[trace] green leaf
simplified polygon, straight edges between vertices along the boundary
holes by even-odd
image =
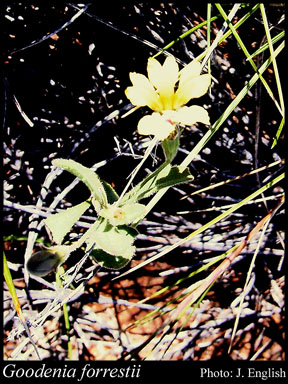
[[[161,167],[147,177],[141,182],[137,185],[129,192],[125,195],[121,203],[121,205],[126,203],[128,201],[131,203],[147,197],[155,193],[164,188],[191,181],[194,179],[187,168],[184,168],[180,166],[172,166],[165,161],[164,166],[165,167]]]
[[[128,264],[131,258],[127,258],[120,256],[114,256],[109,254],[101,249],[94,249],[90,254],[90,255],[97,263],[103,267],[110,269],[117,270],[122,268]]]
[[[119,199],[119,196],[115,190],[110,184],[103,180],[101,180],[102,183],[107,196],[107,199],[109,204],[113,204],[115,202]]]
[[[185,167],[177,166],[173,166],[170,171],[168,175],[159,179],[156,183],[155,192],[156,192],[161,189],[183,183],[188,182],[193,180],[194,178],[190,173],[189,169]]]
[[[133,256],[136,248],[132,245],[134,240],[138,233],[135,229],[127,226],[121,226],[115,227],[110,224],[107,219],[98,219],[99,224],[86,240],[87,249],[90,249],[94,243],[96,248],[100,248],[109,254],[115,256],[120,256],[130,260]]]
[[[72,227],[78,220],[87,209],[89,208],[90,204],[87,200],[81,203],[56,214],[53,214],[43,221],[51,232],[53,239],[56,244],[61,244],[66,234],[70,231]]]
[[[269,95],[272,99],[282,115],[283,115],[284,106],[284,102],[282,103],[281,104],[281,108],[279,105],[274,96],[272,91],[267,82],[262,76],[256,65],[252,59],[248,59],[249,63],[251,64],[253,68],[256,73],[260,73],[260,79],[262,82]],[[231,30],[240,47],[247,58],[251,55],[249,53],[248,51],[236,29],[230,21],[229,23],[229,27]],[[216,3],[215,5],[220,12],[223,17],[226,21],[228,17],[220,4]],[[275,58],[273,54],[272,57],[273,65],[274,67]],[[263,4],[260,4],[261,13],[262,12]],[[279,90],[279,85],[277,82],[277,84]],[[264,27],[265,25],[265,18],[264,21]],[[268,40],[268,44],[269,42],[269,38],[267,38]],[[274,70],[275,72],[275,67]]]
[[[106,208],[102,209],[99,213],[99,215],[105,218],[109,221],[112,226],[127,225],[139,220],[140,219],[145,216],[146,208],[144,204],[134,203],[130,204],[128,203],[120,208],[116,205],[110,205]]]
[[[172,162],[172,161],[175,157],[178,151],[181,132],[180,130],[175,137],[174,139],[170,140],[168,138],[164,140],[163,140],[161,144],[167,161]]]
[[[107,205],[107,198],[106,194],[105,189],[98,175],[92,170],[88,168],[73,160],[62,159],[58,158],[60,159],[55,159],[52,161],[52,165],[60,167],[77,177],[88,187],[91,192],[93,198],[92,202],[97,212],[101,208]]]

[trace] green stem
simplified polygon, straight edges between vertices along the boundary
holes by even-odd
[[[68,360],[73,360],[72,351],[72,345],[70,335],[71,326],[69,318],[68,306],[65,302],[63,305],[63,310],[64,322],[66,331],[66,335],[68,339],[67,343],[68,351]],[[56,281],[59,287],[59,288],[63,288],[62,279],[61,281],[60,275],[62,275],[65,271],[63,267],[61,266],[58,270],[56,274]]]
[[[207,5],[207,42],[207,49],[209,50],[211,46],[211,15],[212,5],[213,4],[209,3]],[[208,62],[208,74],[211,75],[211,60],[209,57]],[[211,95],[211,84],[209,89],[210,97]]]
[[[259,4],[257,4],[246,14],[234,25],[235,29],[239,28],[259,7]],[[220,39],[218,43],[220,44],[229,37],[232,33],[231,29],[230,31],[229,29]],[[208,48],[195,58],[198,61],[202,60],[206,55],[209,49],[210,48]]]
[[[154,137],[150,143],[149,147],[146,150],[144,156],[141,161],[134,170],[126,186],[125,187],[116,203],[116,206],[119,206],[125,194],[135,177],[138,172],[154,148],[158,141],[155,137]]]
[[[88,238],[95,230],[100,223],[99,220],[96,220],[84,234],[75,242],[70,245],[70,253],[77,249],[81,247]]]

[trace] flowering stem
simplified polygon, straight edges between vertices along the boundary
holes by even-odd
[[[80,248],[89,237],[95,230],[98,225],[99,225],[99,221],[97,219],[82,236],[76,241],[72,243],[69,247],[70,254],[74,251]]]
[[[263,73],[268,67],[272,61],[271,56],[259,69],[253,76],[249,81],[238,94],[231,104],[230,104],[219,118],[211,127],[181,163],[180,166],[185,167],[189,166],[189,165],[195,157],[207,143],[218,129],[220,128],[223,123],[228,117],[234,109],[246,95],[248,92],[257,81]],[[152,209],[163,196],[167,191],[170,188],[168,187],[161,190],[152,198],[147,206],[147,213]],[[279,54],[284,47],[284,43],[283,41],[275,51],[275,57]]]
[[[158,141],[158,140],[155,136],[151,141],[149,146],[146,150],[143,158],[136,168],[134,169],[128,182],[121,194],[117,202],[116,201],[116,206],[120,206],[119,205],[125,194],[135,177],[138,172],[154,148]]]

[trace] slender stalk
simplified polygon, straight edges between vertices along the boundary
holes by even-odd
[[[252,271],[255,264],[256,259],[267,228],[269,224],[270,220],[267,220],[263,227],[257,246],[253,255],[247,275],[243,290],[241,295],[241,299],[239,304],[237,313],[232,333],[229,347],[228,352],[229,353],[230,353],[237,328],[239,321],[240,316],[242,307],[246,296],[246,293],[247,287],[249,283]]]
[[[270,47],[268,43],[265,43],[245,60],[247,61],[263,52]],[[273,36],[272,41],[271,39],[272,44],[276,44],[275,43],[285,37],[285,31],[282,31],[274,37]]]
[[[68,360],[73,360],[73,355],[71,337],[70,339],[71,324],[70,324],[68,308],[67,303],[63,303],[63,310],[64,322],[66,331],[66,335],[68,340],[67,342],[68,352]],[[65,271],[63,267],[62,266],[57,270],[56,277],[56,281],[59,287],[59,288],[63,288],[62,279],[61,281],[60,275],[62,275]]]
[[[211,13],[212,7],[211,3],[208,3],[207,6],[207,49],[209,50],[211,46]],[[208,64],[208,74],[211,75],[211,60],[209,57]],[[210,95],[211,97],[211,84],[209,89]]]
[[[228,20],[229,24],[229,27],[247,59],[253,68],[256,73],[258,70],[254,62],[250,57],[250,55],[246,47],[243,42],[232,23],[230,22],[229,15],[228,17],[220,4],[215,4],[217,8],[225,20]],[[284,111],[282,105],[280,107],[271,90],[271,89],[266,81],[262,76],[260,73],[260,79],[262,82],[270,97],[271,97],[280,113],[283,117]],[[272,64],[274,59],[275,62],[275,58],[274,55],[271,55],[272,59]]]
[[[249,241],[253,238],[271,217],[276,210],[278,210],[279,206],[282,205],[284,199],[281,199],[277,206],[266,215],[252,230],[248,235],[240,244],[235,251],[222,262],[208,277],[204,279],[203,283],[184,299],[174,312],[170,320],[179,319],[179,316],[191,306],[207,288],[219,278],[227,268],[231,265],[232,261],[236,258],[247,245]]]
[[[283,205],[284,201],[284,197],[282,197],[280,201],[274,209],[269,212],[267,216],[267,220],[264,225],[256,248],[252,259],[250,265],[247,275],[245,283],[241,297],[241,300],[238,307],[238,310],[234,325],[229,348],[228,353],[230,353],[235,335],[240,316],[240,312],[246,295],[246,289],[248,285],[252,271],[253,267],[254,267],[256,258],[257,256],[264,237],[264,235],[268,226],[271,221],[272,218],[282,205]]]
[[[231,179],[226,180],[209,186],[196,191],[188,195],[181,198],[181,200],[185,199],[196,194],[199,194],[205,191],[216,188],[220,186],[227,185],[227,184],[238,180],[247,176],[249,176],[267,169],[279,164],[283,161],[282,160],[278,160],[266,166],[264,166],[241,175],[235,177]]]
[[[280,136],[282,132],[282,131],[285,121],[284,116],[281,121],[277,131],[271,147],[271,149],[273,149],[277,143]]]
[[[259,4],[256,4],[253,8],[238,21],[235,25],[235,29],[239,28],[243,23],[247,21],[252,14],[259,8]],[[230,31],[229,29],[220,39],[218,43],[219,44],[220,44],[229,37],[232,33],[231,29]],[[199,61],[203,59],[204,58],[208,51],[208,48],[195,58]]]
[[[123,190],[119,198],[116,203],[116,206],[120,206],[119,205],[125,194],[135,177],[138,172],[141,168],[143,164],[151,153],[157,143],[157,139],[155,138],[153,138],[149,146],[145,152],[143,159],[141,161],[132,173],[132,174],[127,184]]]
[[[185,38],[197,30],[208,24],[208,20],[197,25],[186,32],[182,34],[176,39],[171,42],[161,49],[162,50],[158,52],[152,57],[155,58],[165,51],[172,47],[174,44]],[[219,15],[212,17],[209,22],[217,20],[219,17]]]
[[[207,223],[198,229],[191,233],[186,237],[182,239],[170,246],[166,248],[158,254],[152,257],[132,268],[126,272],[115,278],[112,280],[118,279],[154,261],[175,249],[179,246],[185,243],[190,240],[197,235],[203,232],[210,227],[225,218],[229,216],[241,207],[247,204],[248,202],[256,197],[279,182],[284,179],[284,173],[283,173],[277,177],[270,182],[266,184],[261,188],[260,188],[238,203],[233,205],[232,207]]]
[[[224,25],[223,23],[222,29],[218,32],[216,37],[212,44],[207,51],[205,58],[203,60],[201,65],[202,69],[203,69],[210,57],[210,56],[219,43],[220,40],[228,26],[228,23],[225,19]],[[234,5],[231,11],[228,16],[229,23],[232,19],[233,19],[238,10],[241,5],[241,4],[237,3],[239,4],[234,4]],[[216,6],[218,5],[216,4],[215,4]]]
[[[262,17],[264,24],[266,35],[269,47],[271,58],[272,56],[272,62],[277,86],[280,103],[282,112],[282,116],[284,116],[285,110],[283,94],[280,78],[277,64],[276,60],[272,41],[269,27],[264,4],[262,3],[261,2],[260,7]]]

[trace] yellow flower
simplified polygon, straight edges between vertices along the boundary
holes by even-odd
[[[125,90],[126,95],[133,105],[138,106],[147,106],[155,112],[150,115],[145,116],[138,122],[138,133],[145,135],[154,135],[158,140],[163,140],[170,136],[176,129],[176,124],[191,125],[200,122],[209,125],[210,123],[208,112],[202,107],[194,105],[189,107],[185,106],[191,99],[200,97],[207,92],[212,78],[208,74],[200,75],[201,69],[201,65],[198,61],[194,60],[186,66],[180,72],[177,63],[174,57],[168,56],[162,66],[155,58],[148,58],[147,71],[148,77],[134,72],[129,74],[132,85]]]

